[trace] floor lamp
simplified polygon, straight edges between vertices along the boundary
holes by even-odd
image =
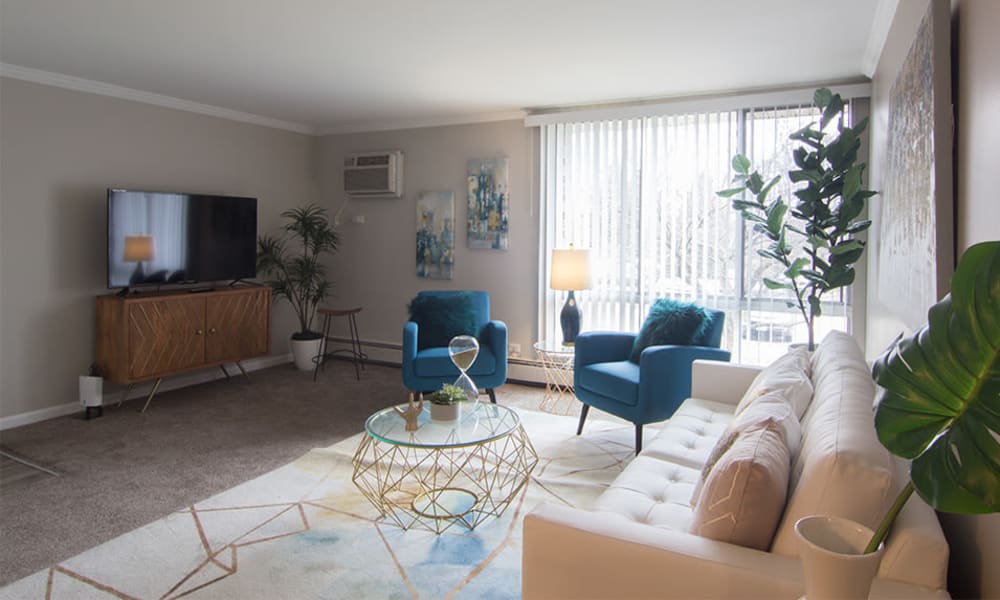
[[[578,290],[589,289],[591,284],[590,269],[589,249],[575,249],[571,243],[569,249],[553,249],[550,273],[550,288],[554,290],[568,291],[568,296],[560,314],[560,322],[563,334],[563,346],[575,346],[575,340],[580,331],[582,313],[573,293]]]

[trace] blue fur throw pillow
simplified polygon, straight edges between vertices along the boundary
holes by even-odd
[[[478,327],[473,300],[469,294],[461,293],[459,294],[439,296],[433,295],[420,295],[412,299],[408,306],[409,320],[418,323],[417,345],[419,350],[430,348],[447,346],[452,338],[459,335],[478,336]]]
[[[680,302],[669,299],[659,299],[653,304],[647,317],[634,342],[629,361],[638,364],[642,352],[646,347],[660,345],[691,345],[693,341],[703,336],[711,322],[711,316],[705,309],[693,304]]]

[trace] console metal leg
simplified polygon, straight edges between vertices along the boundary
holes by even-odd
[[[248,383],[252,383],[250,378],[247,372],[243,366],[240,361],[236,361],[235,363],[238,368],[247,381]]]
[[[158,389],[162,382],[162,378],[157,378],[149,395],[143,407],[139,412],[144,413],[158,390]]]
[[[119,409],[125,400],[127,400],[128,396],[134,388],[135,383],[130,383],[122,393],[118,405]]]
[[[314,370],[313,382],[316,381],[321,366],[325,369],[325,359],[327,355],[326,349],[328,341],[331,316],[327,314],[328,315],[324,315],[323,330],[323,337],[319,349],[319,353],[314,360],[316,364]]]

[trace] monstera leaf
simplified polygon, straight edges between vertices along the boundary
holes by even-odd
[[[951,293],[929,310],[928,323],[913,336],[900,340],[873,365],[873,377],[882,388],[875,414],[875,426],[881,443],[893,453],[913,460],[910,473],[912,486],[925,501],[939,511],[968,514],[1000,512],[1000,242],[987,242],[969,248],[960,261],[952,281]]]

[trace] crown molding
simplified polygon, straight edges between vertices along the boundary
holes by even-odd
[[[491,122],[524,119],[528,114],[523,110],[515,110],[502,112],[482,113],[471,115],[439,117],[378,121],[372,121],[322,127],[318,129],[318,135],[336,135],[423,128]]]
[[[878,0],[870,31],[866,49],[862,61],[861,69],[863,74],[870,79],[873,77],[878,65],[882,50],[887,39],[892,22],[900,0]]]
[[[300,123],[282,120],[163,95],[76,77],[0,62],[0,76],[73,90],[91,93],[205,115],[272,128],[310,135],[317,135],[316,127]]]

